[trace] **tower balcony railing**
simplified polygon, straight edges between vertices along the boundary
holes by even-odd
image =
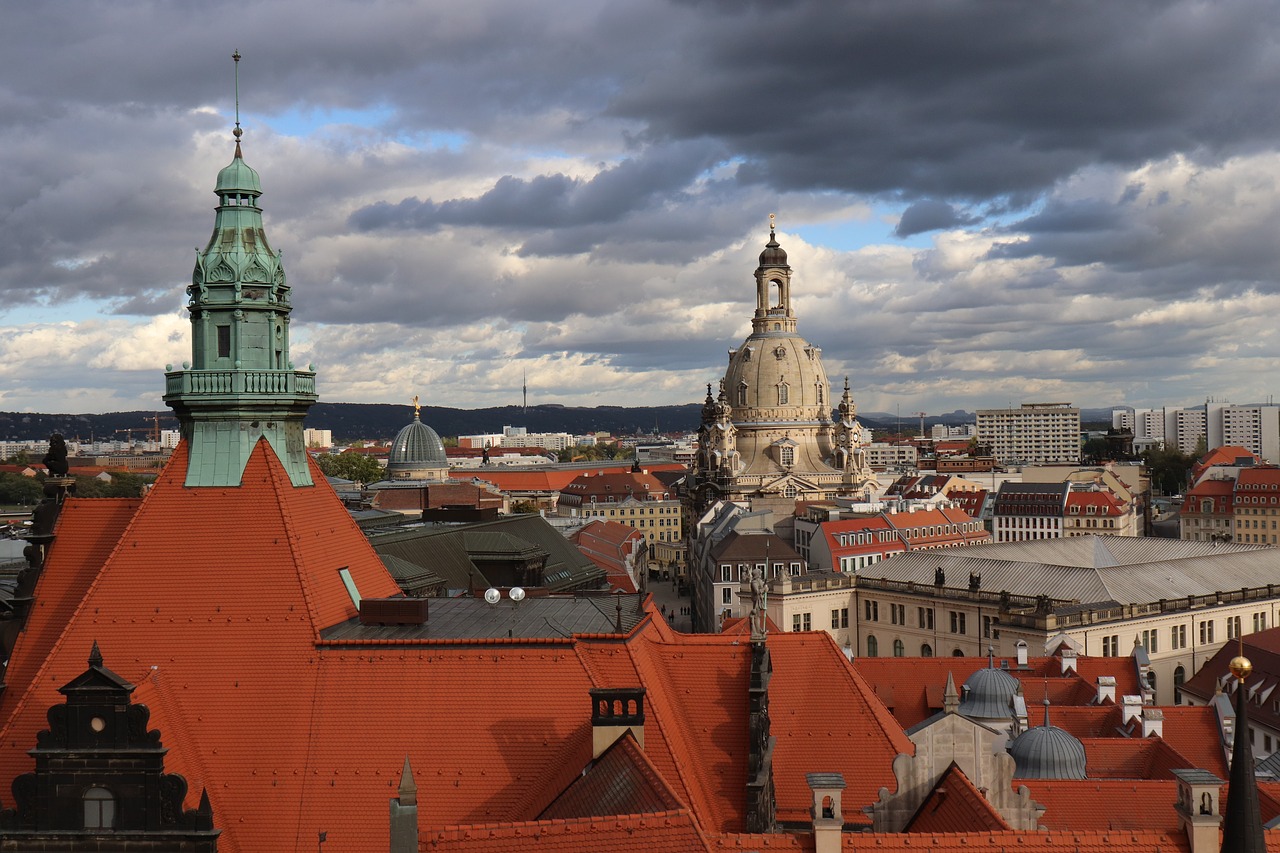
[[[166,373],[166,396],[182,394],[260,394],[315,395],[315,373],[309,371],[287,370],[232,370],[183,370]]]

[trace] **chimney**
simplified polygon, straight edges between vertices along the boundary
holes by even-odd
[[[840,853],[842,846],[841,836],[843,825],[841,805],[841,796],[846,784],[841,773],[810,773],[805,776],[813,795],[812,814],[815,844],[814,853]]]
[[[1163,737],[1163,712],[1158,708],[1152,708],[1148,707],[1143,709],[1142,716],[1142,737],[1145,738],[1155,735]]]
[[[1108,701],[1114,703],[1116,699],[1116,680],[1114,676],[1099,676],[1097,679],[1097,689],[1096,702],[1100,705]]]
[[[1018,668],[1026,668],[1028,665],[1028,648],[1027,643],[1023,640],[1019,640],[1016,645],[1016,658]]]
[[[418,853],[418,824],[417,791],[408,756],[406,756],[396,798],[390,799],[390,853]]]
[[[643,703],[645,687],[631,688],[591,688],[592,705],[593,760],[597,759],[630,729],[640,747],[644,747],[644,716]]]
[[[1077,652],[1073,649],[1068,647],[1061,650],[1061,662],[1062,674],[1073,673],[1078,672],[1077,665]]]
[[[1141,695],[1124,695],[1121,700],[1122,708],[1122,725],[1127,726],[1133,721],[1142,717],[1143,701]]]
[[[1178,778],[1178,793],[1175,809],[1187,835],[1191,853],[1219,853],[1219,833],[1222,823],[1222,816],[1219,810],[1221,787],[1224,782],[1213,774],[1199,769],[1177,769],[1170,771]]]

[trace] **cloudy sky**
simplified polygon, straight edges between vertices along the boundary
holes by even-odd
[[[316,364],[323,400],[473,406],[516,404],[527,372],[530,402],[634,405],[696,402],[749,329],[754,270],[772,212],[794,269],[793,292],[801,333],[821,348],[834,384],[847,373],[861,410],[937,413],[1042,399],[1089,405],[1191,405],[1210,396],[1246,404],[1280,393],[1280,5],[1271,0],[1076,2],[829,0],[568,0],[163,2],[159,0],[5,4],[0,102],[0,410],[74,412],[161,408],[162,369],[189,356],[184,287],[213,223],[213,177],[232,155],[233,51],[238,48],[245,159],[261,173],[268,236],[283,251],[294,295],[294,360]]]

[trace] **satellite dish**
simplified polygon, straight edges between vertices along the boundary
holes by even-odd
[[[519,586],[510,588],[509,595],[510,599],[514,602],[522,601],[525,597],[525,591]]]
[[[501,599],[501,594],[499,590],[495,588],[488,588],[484,594],[484,598],[487,603],[491,605],[496,605]]]

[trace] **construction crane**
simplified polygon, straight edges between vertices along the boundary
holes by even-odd
[[[153,428],[149,431],[148,438],[158,446],[161,444],[161,437],[160,420],[168,421],[176,419],[172,416],[164,415],[160,413],[156,413],[151,417],[146,419],[153,423]]]
[[[116,434],[125,433],[127,437],[128,446],[133,447],[135,443],[133,437],[133,433],[137,431],[145,431],[145,429],[133,428],[126,428],[122,429],[117,429],[113,432]]]

